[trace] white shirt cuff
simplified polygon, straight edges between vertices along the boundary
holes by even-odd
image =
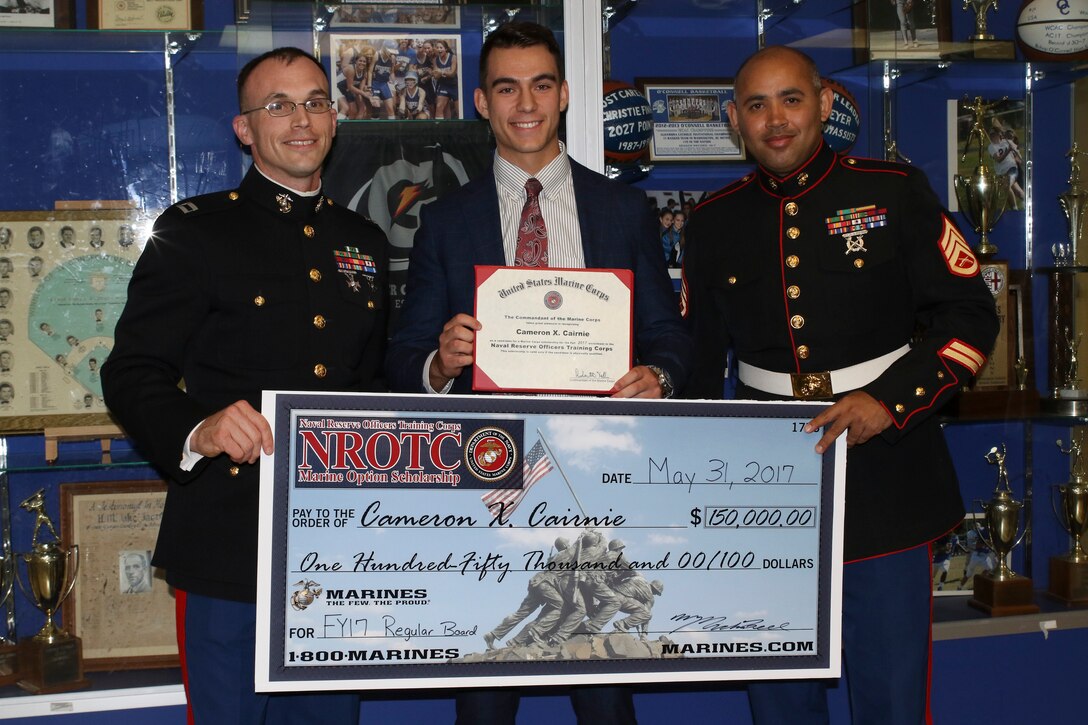
[[[451,378],[441,390],[436,390],[431,387],[429,380],[429,370],[433,359],[438,352],[436,349],[426,359],[422,375],[422,384],[423,388],[427,393],[434,394],[447,394],[451,390],[454,380]]]
[[[199,461],[203,459],[203,454],[195,453],[191,450],[191,440],[197,429],[204,422],[202,419],[190,432],[185,440],[180,463],[179,468],[184,471],[191,471]]]

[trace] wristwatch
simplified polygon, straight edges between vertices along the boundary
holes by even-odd
[[[655,374],[662,391],[662,398],[671,398],[675,392],[671,376],[668,372],[656,365],[645,366]]]

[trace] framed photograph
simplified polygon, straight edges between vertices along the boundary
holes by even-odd
[[[969,595],[973,593],[973,579],[976,574],[982,574],[997,568],[996,555],[987,545],[979,531],[980,527],[985,535],[984,515],[980,513],[968,513],[955,529],[933,542],[932,549],[932,586],[934,596]]]
[[[67,483],[60,486],[62,542],[69,546],[79,546],[80,565],[74,590],[62,605],[63,624],[66,630],[82,639],[85,670],[108,670],[178,666],[174,597],[161,572],[150,563],[166,498],[166,484],[161,481],[139,481]]]
[[[376,4],[370,3],[361,3],[345,0],[334,13],[331,24],[332,27],[350,27],[364,25],[414,29],[433,28],[455,29],[460,27],[460,8],[440,4],[402,3]]]
[[[1025,194],[1022,184],[1024,176],[1024,163],[1020,150],[1021,141],[1026,138],[1025,130],[1026,122],[1025,101],[1017,99],[982,100],[987,109],[983,122],[985,139],[971,138],[971,131],[976,118],[970,107],[974,101],[966,99],[948,100],[948,207],[950,211],[959,211],[953,180],[956,174],[970,176],[978,163],[981,149],[982,162],[991,167],[995,173],[1009,177],[1009,197],[1005,213],[1024,210]]]
[[[48,426],[97,425],[110,423],[102,397],[100,369],[113,346],[113,329],[127,298],[127,286],[146,235],[142,226],[150,219],[137,210],[90,211],[0,212],[0,432],[36,432]]]
[[[328,35],[332,97],[336,107],[338,120],[460,120],[464,118],[463,87],[459,36],[443,34],[384,34],[332,34]],[[470,97],[467,101],[471,109],[472,102]]]
[[[855,31],[862,36],[859,40],[857,63],[863,63],[872,60],[895,59],[910,60],[937,59],[942,57],[942,49],[947,50],[953,39],[951,25],[951,0],[867,0],[854,5],[854,19]]]
[[[87,0],[87,17],[88,27],[106,30],[157,30],[162,31],[199,29],[203,28],[203,0],[95,0]]]
[[[734,87],[731,79],[689,79],[639,78],[634,82],[646,98],[651,108],[654,125],[650,146],[650,157],[652,162],[715,162],[742,161],[746,158],[743,143],[729,122],[726,107],[734,97]]]
[[[7,27],[30,28],[38,27],[45,28],[68,28],[73,26],[74,14],[74,0],[24,0],[18,3],[13,0],[0,7],[0,28]]]

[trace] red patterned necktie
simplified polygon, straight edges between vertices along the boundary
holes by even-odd
[[[535,178],[530,178],[525,185],[527,199],[523,208],[518,230],[518,235],[514,266],[537,267],[548,267],[547,247],[548,239],[546,227],[540,211],[539,194],[543,185]]]

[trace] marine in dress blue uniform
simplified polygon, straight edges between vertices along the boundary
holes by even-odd
[[[252,409],[257,429],[262,389],[343,391],[376,389],[386,336],[387,240],[378,226],[320,194],[319,169],[336,126],[333,112],[310,112],[298,104],[288,116],[235,117],[247,126],[239,136],[252,147],[255,163],[238,188],[177,202],[159,217],[131,278],[127,305],[115,329],[115,346],[101,373],[106,403],[139,448],[168,480],[168,492],[153,560],[178,593],[179,639],[191,711],[198,723],[288,723],[301,712],[312,712],[324,721],[357,723],[359,706],[355,694],[257,695],[252,691],[257,559],[258,458],[261,448],[270,453],[271,429],[265,447],[258,433],[256,448],[182,460],[187,444],[197,453],[199,430],[225,419],[226,411]],[[302,99],[328,86],[324,73],[312,58],[291,48],[288,55],[259,58],[250,78],[254,105],[276,98]],[[292,178],[311,169],[312,192],[301,192],[270,178]]]
[[[855,722],[918,723],[926,718],[928,686],[930,563],[928,543],[957,525],[965,514],[950,457],[934,414],[981,368],[998,332],[993,300],[978,274],[979,266],[963,236],[918,169],[894,163],[837,156],[820,138],[820,124],[827,116],[815,67],[805,55],[784,48],[770,48],[751,58],[738,74],[736,104],[730,115],[760,167],[698,205],[688,227],[681,306],[696,339],[696,359],[685,397],[721,398],[728,351],[738,360],[737,398],[830,400],[837,403],[812,421],[829,429],[816,448],[821,452],[846,425],[847,458],[843,642]],[[827,722],[827,703],[821,682],[751,684],[749,692],[756,722]]]

